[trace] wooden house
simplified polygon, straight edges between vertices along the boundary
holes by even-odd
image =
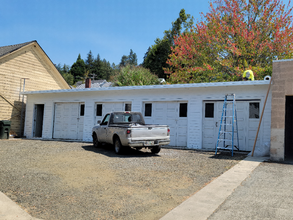
[[[51,60],[37,42],[37,40],[25,43],[0,47],[0,120],[11,120],[11,132],[19,136],[22,134],[22,127],[25,115],[25,105],[26,99],[20,93],[24,91],[56,90],[65,89],[71,89],[55,67]]]

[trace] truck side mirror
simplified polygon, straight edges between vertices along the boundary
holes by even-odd
[[[101,122],[101,120],[98,120],[97,123],[100,124]]]

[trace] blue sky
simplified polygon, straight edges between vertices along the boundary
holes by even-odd
[[[71,66],[76,60],[79,53],[84,60],[85,60],[89,51],[91,50],[95,58],[99,53],[101,58],[118,65],[123,55],[128,55],[131,48],[137,55],[138,59],[138,63],[142,63],[143,57],[149,46],[153,45],[156,38],[162,38],[164,30],[171,29],[171,22],[176,20],[179,16],[179,12],[183,7],[187,13],[190,14],[196,18],[200,18],[200,12],[206,12],[209,7],[208,1],[190,0],[82,0],[24,0],[0,0],[0,46],[4,46],[36,40],[55,64],[66,64]]]
[[[162,38],[164,30],[171,29],[171,22],[176,20],[179,16],[179,12],[183,7],[187,14],[191,14],[197,21],[201,18],[200,12],[206,13],[209,9],[209,1],[205,0],[82,0],[0,0],[0,46],[4,46],[36,40],[55,64],[66,64],[71,66],[76,60],[79,53],[84,60],[85,60],[90,49],[95,58],[99,53],[101,58],[118,65],[123,55],[129,55],[130,48],[137,54],[138,60],[138,64],[142,63],[143,57],[149,46],[153,45],[156,38]]]

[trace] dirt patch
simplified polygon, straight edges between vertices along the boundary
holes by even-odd
[[[12,141],[0,141],[0,190],[26,210],[34,217],[44,219],[140,219],[145,220],[158,219],[177,206],[208,183],[243,159],[245,155],[236,155],[232,158],[228,153],[214,156],[214,152],[205,152],[189,150],[162,149],[159,155],[154,155],[147,151],[138,151],[130,150],[121,156],[116,155],[109,145],[99,149],[93,148],[91,144],[79,143],[28,140]]]

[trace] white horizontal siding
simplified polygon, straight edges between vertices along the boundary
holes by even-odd
[[[188,131],[187,144],[187,148],[196,149],[201,149],[202,147],[202,101],[201,97],[193,96],[195,97],[191,97],[188,103]]]
[[[90,100],[86,100],[85,103],[85,110],[84,121],[84,125],[83,140],[85,141],[89,141],[89,143],[92,139],[91,135],[92,129],[95,124],[95,102],[93,102]]]
[[[47,139],[52,138],[53,124],[54,108],[54,104],[52,100],[51,101],[47,101],[45,104],[44,109],[43,128],[43,132],[42,136]]]
[[[142,101],[140,100],[135,100],[133,101],[132,102],[132,111],[141,112],[142,112]]]
[[[32,102],[33,99],[29,99],[31,100],[27,100],[26,106],[25,121],[24,136],[29,137],[27,138],[32,138],[33,126],[33,120],[34,110],[34,106]]]

